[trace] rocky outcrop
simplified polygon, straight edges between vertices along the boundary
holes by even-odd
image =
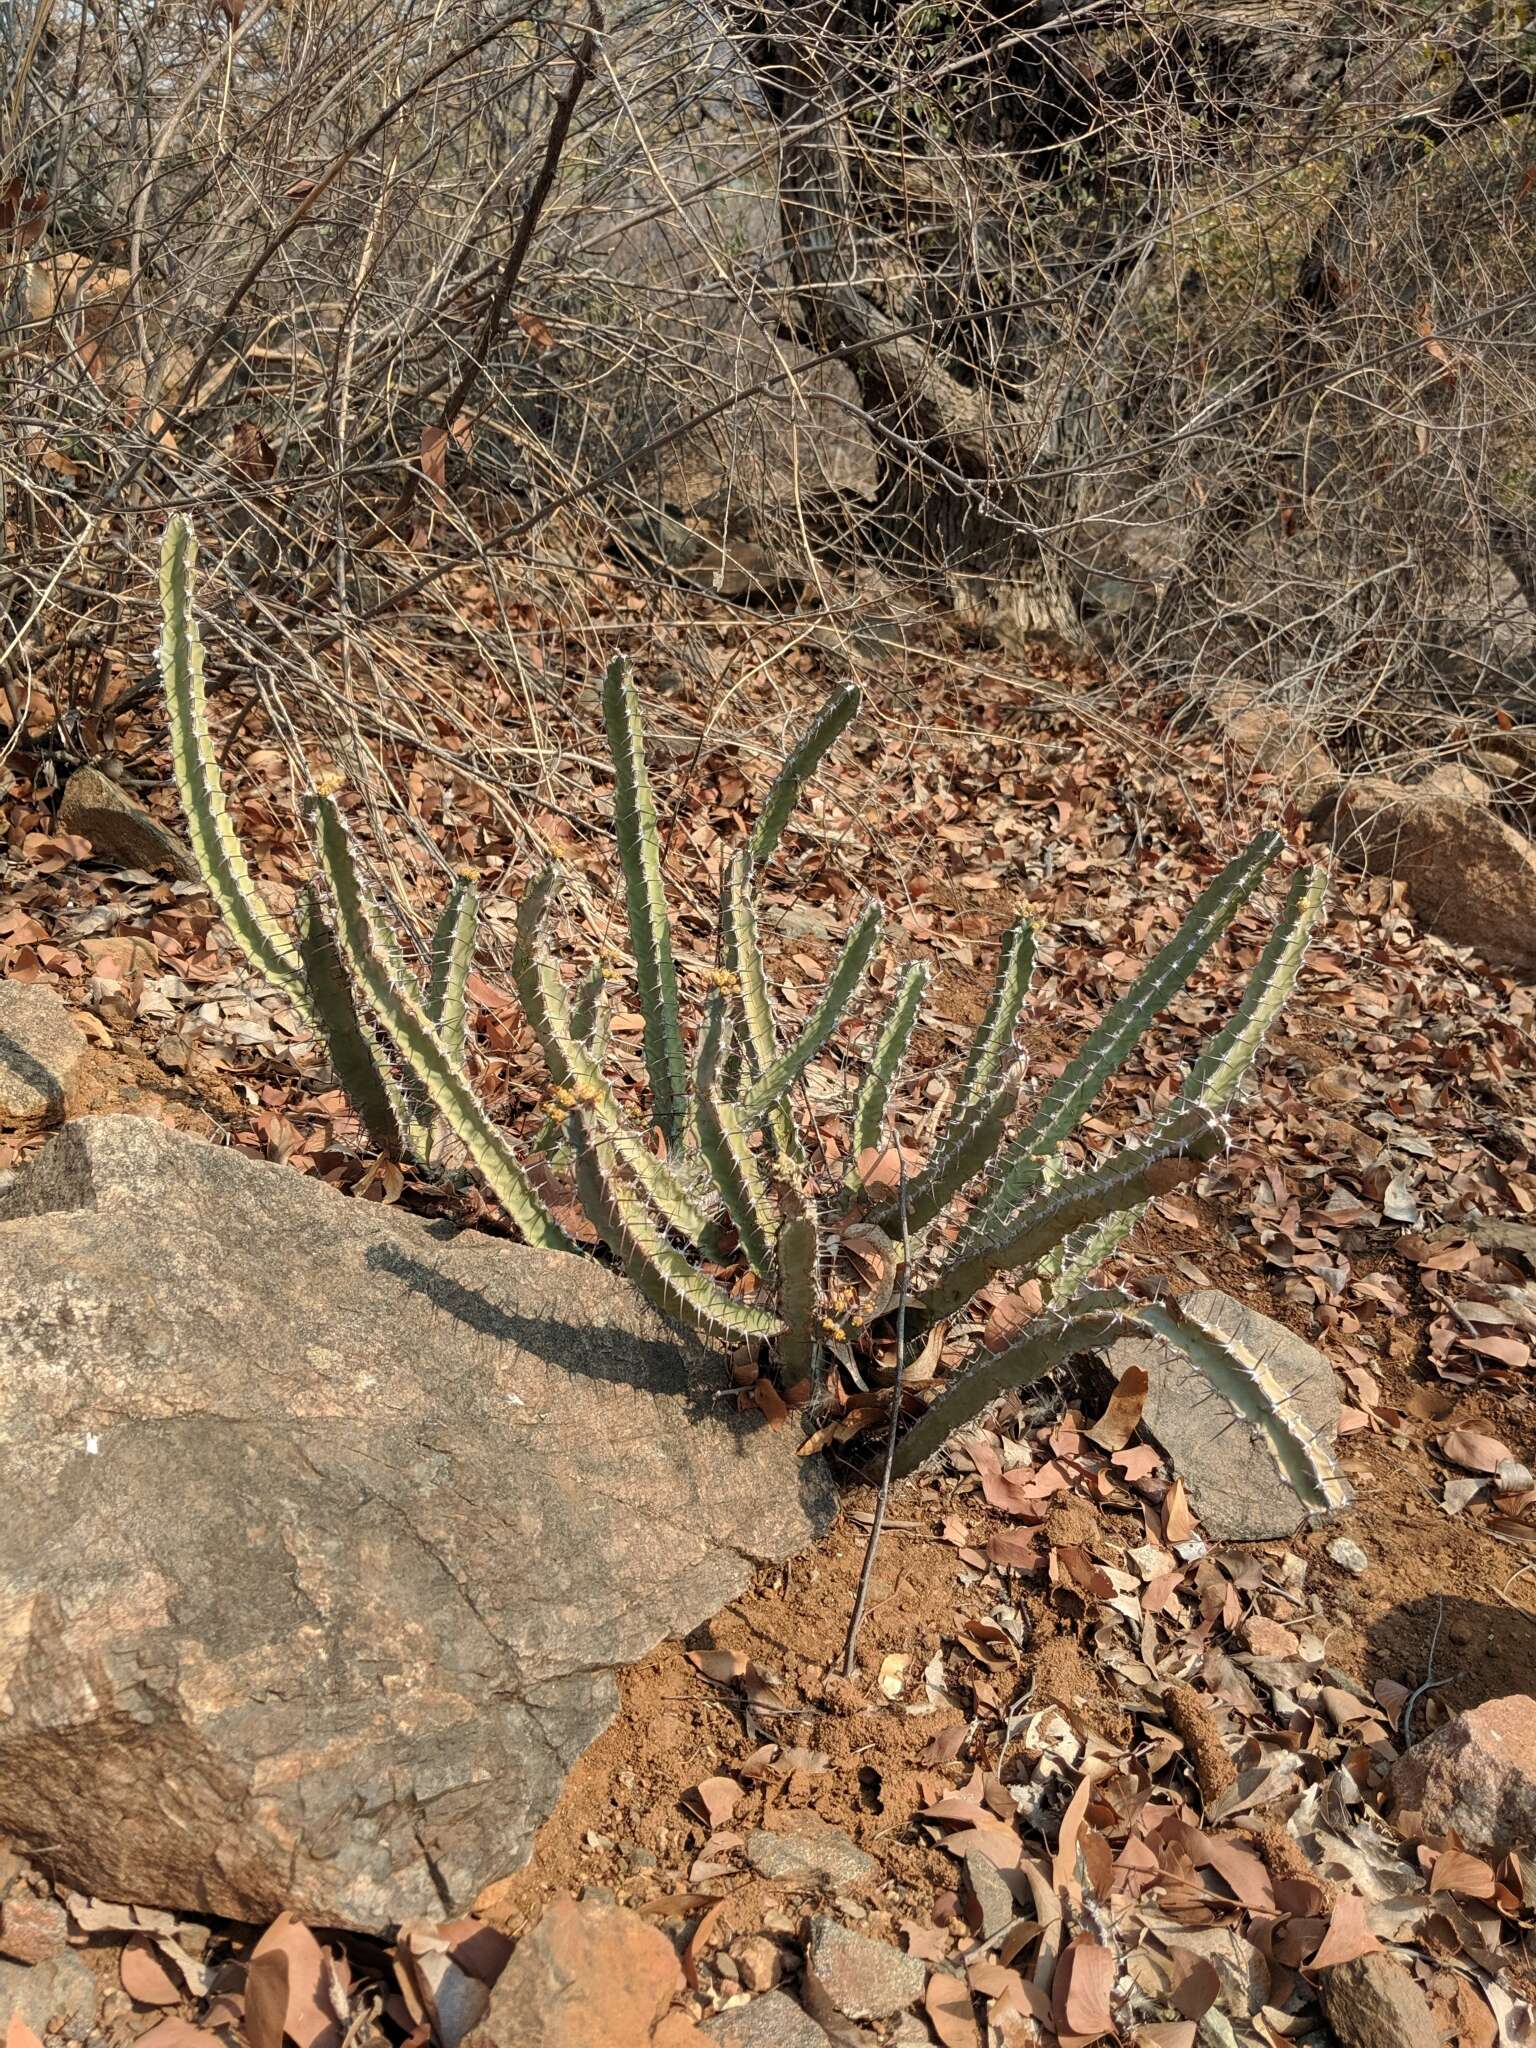
[[[1310,811],[1314,829],[1351,868],[1402,879],[1415,917],[1427,932],[1478,952],[1493,965],[1528,971],[1536,967],[1536,847],[1480,801],[1428,787],[1409,789],[1380,776],[1332,784]]]
[[[1182,1476],[1206,1534],[1216,1540],[1257,1541],[1293,1535],[1304,1512],[1264,1440],[1241,1424],[1188,1357],[1158,1336],[1122,1338],[1110,1347],[1108,1364],[1117,1377],[1132,1365],[1145,1369],[1150,1380],[1142,1423],[1168,1456],[1173,1470]],[[1217,1290],[1200,1290],[1185,1297],[1185,1306],[1201,1321],[1231,1335],[1275,1365],[1310,1427],[1329,1444],[1337,1433],[1340,1403],[1333,1369],[1324,1355],[1280,1324]]]
[[[139,1119],[107,1116],[70,1125],[0,1198],[0,1311],[8,1368],[0,1380],[0,1481],[15,1510],[0,1525],[0,1834],[10,1834],[83,1892],[262,1922],[287,1906],[320,1923],[373,1927],[457,1908],[523,1860],[572,1763],[616,1710],[615,1668],[711,1615],[742,1589],[756,1564],[792,1554],[831,1518],[830,1482],[794,1439],[723,1402],[721,1362],[676,1334],[599,1263],[429,1226]]]
[[[62,1121],[73,1106],[88,1044],[60,997],[46,985],[0,982],[0,1124],[30,1129]]]

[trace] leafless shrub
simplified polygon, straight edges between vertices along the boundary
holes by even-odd
[[[8,76],[0,135],[0,695],[9,732],[62,762],[112,751],[125,711],[149,690],[157,535],[169,510],[192,505],[211,546],[209,660],[230,702],[370,760],[403,743],[548,804],[570,771],[541,742],[540,704],[620,627],[601,584],[605,562],[642,602],[651,653],[703,673],[713,657],[701,625],[739,603],[769,605],[842,654],[869,645],[875,611],[946,604],[1005,642],[1045,633],[1192,689],[1279,693],[1375,755],[1498,708],[1533,714],[1532,30],[1505,5],[1443,17],[1401,8],[1030,4],[657,0],[603,17],[592,0],[496,8],[489,0],[216,0],[4,0],[0,30]]]

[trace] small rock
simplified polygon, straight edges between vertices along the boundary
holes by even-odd
[[[34,1128],[62,1121],[72,1112],[87,1042],[58,995],[45,985],[0,981],[0,1122]]]
[[[1207,1538],[1226,1541],[1262,1541],[1291,1535],[1303,1519],[1303,1511],[1265,1439],[1243,1425],[1184,1353],[1157,1336],[1121,1338],[1109,1348],[1109,1370],[1117,1378],[1132,1365],[1148,1371],[1150,1385],[1142,1420],[1185,1482]],[[1332,1368],[1324,1354],[1277,1322],[1242,1305],[1220,1290],[1204,1289],[1185,1296],[1186,1307],[1203,1322],[1230,1335],[1267,1360],[1293,1392],[1301,1422],[1330,1446],[1337,1432],[1340,1399]]]
[[[922,1995],[927,1975],[922,1960],[846,1927],[825,1916],[813,1916],[806,1961],[837,2010],[852,2019],[888,2019]]]
[[[1496,1857],[1516,1848],[1527,1852],[1536,1837],[1536,1700],[1523,1694],[1492,1700],[1459,1715],[1416,1744],[1395,1764],[1390,1781],[1394,1807],[1400,1816],[1414,1815],[1423,1834],[1439,1838],[1454,1833],[1468,1850]]]
[[[1406,1967],[1385,1951],[1377,1951],[1325,1969],[1318,1975],[1317,1991],[1330,2028],[1344,2048],[1442,2048],[1444,2037],[1425,1995]]]
[[[754,1935],[739,1943],[733,1952],[740,1981],[749,1992],[762,1992],[772,1989],[782,1976],[782,1955],[776,1944],[762,1935]]]
[[[97,2012],[98,1994],[96,1980],[90,1969],[70,1950],[36,1964],[0,1963],[0,2021],[20,2020],[41,2038],[77,2039],[91,2036]]]
[[[718,2048],[829,2048],[828,2036],[792,1997],[780,1991],[771,1992],[701,2022],[699,2033]]]
[[[67,1945],[68,1921],[64,1908],[54,1901],[15,1893],[0,1904],[0,1955],[27,1964],[37,1964],[63,1953]]]
[[[876,1868],[874,1860],[838,1831],[829,1829],[824,1832],[789,1835],[756,1830],[747,1837],[744,1853],[750,1866],[760,1876],[780,1883],[831,1890],[846,1884],[858,1884],[868,1879]]]
[[[1370,1569],[1370,1558],[1364,1549],[1355,1541],[1346,1537],[1338,1537],[1328,1544],[1326,1554],[1337,1567],[1355,1576],[1361,1576]]]
[[[174,833],[159,823],[135,797],[97,769],[84,766],[69,777],[58,814],[59,829],[88,837],[97,856],[126,868],[167,871],[180,880],[197,881],[201,875],[191,849]]]
[[[1310,810],[1313,826],[1350,866],[1371,874],[1400,875],[1416,918],[1423,928],[1455,945],[1469,947],[1495,965],[1526,969],[1536,966],[1536,847],[1482,802],[1422,789],[1410,790],[1381,776],[1332,783]]]
[[[1288,1658],[1297,1656],[1300,1651],[1299,1637],[1281,1624],[1264,1616],[1254,1615],[1247,1620],[1242,1631],[1245,1647],[1256,1656],[1270,1658]]]
[[[463,2048],[649,2048],[685,1982],[674,1948],[660,1931],[626,1909],[558,1898],[520,1943],[494,1986],[484,2019],[464,2038]]]
[[[964,1863],[966,1884],[980,1915],[979,1935],[984,1940],[990,1940],[1018,1917],[1018,1907],[1010,1887],[994,1863],[978,1850],[966,1852]]]

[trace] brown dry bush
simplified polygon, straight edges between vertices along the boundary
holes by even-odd
[[[112,753],[125,713],[150,690],[157,536],[169,510],[191,507],[204,534],[211,672],[235,716],[333,745],[366,781],[404,745],[483,778],[513,814],[586,770],[546,745],[541,715],[571,673],[632,632],[619,591],[644,594],[646,652],[688,673],[711,674],[714,622],[742,604],[770,610],[842,656],[935,607],[1006,643],[1043,634],[1208,697],[1278,694],[1367,758],[1441,743],[1466,720],[1533,715],[1532,109],[1536,37],[1520,9],[1069,5],[847,4],[490,6],[486,0],[13,1],[0,11],[7,77],[0,136],[0,511],[5,537],[0,716],[56,765]]]

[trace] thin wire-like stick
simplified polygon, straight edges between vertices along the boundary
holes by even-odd
[[[1400,1725],[1404,1749],[1412,1745],[1411,1727],[1413,1711],[1419,1699],[1429,1692],[1440,1688],[1451,1681],[1435,1679],[1435,1656],[1443,1620],[1444,1608],[1443,1596],[1437,1596],[1437,1614],[1428,1654],[1425,1680],[1410,1694],[1405,1702]]]
[[[855,1668],[856,1650],[891,1489],[894,1459],[900,1424],[906,1342],[906,1324],[910,1263],[906,1163],[897,1132],[891,1133],[897,1154],[899,1179],[898,1196],[901,1249],[901,1269],[896,1315],[896,1365],[883,1469],[844,1648],[842,1675],[851,1678]]]

